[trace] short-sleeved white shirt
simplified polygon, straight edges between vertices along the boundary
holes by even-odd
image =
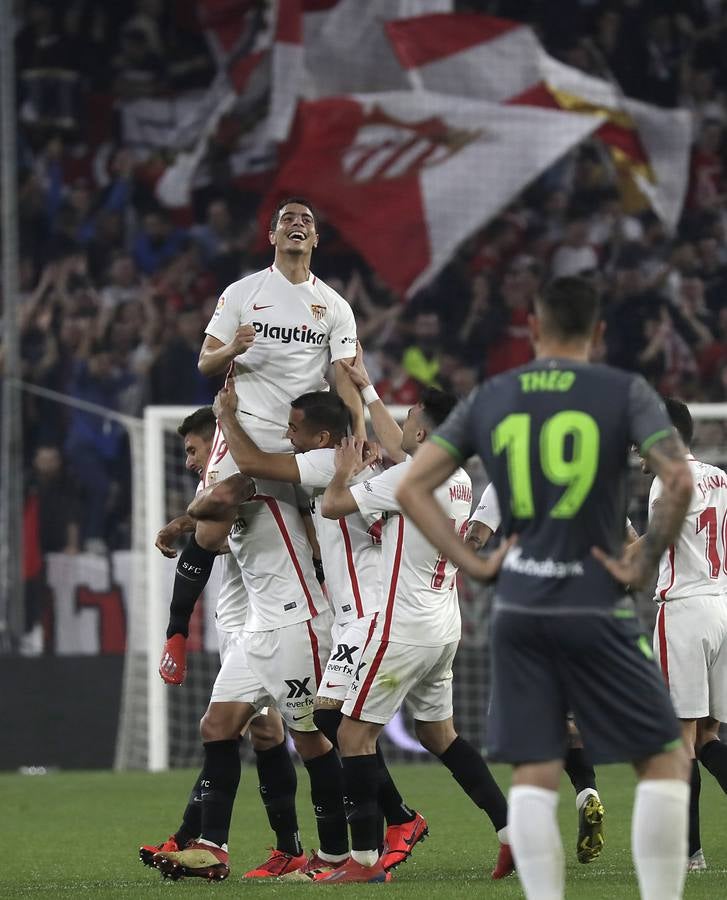
[[[301,486],[311,491],[312,512],[322,558],[328,595],[334,611],[336,625],[340,626],[378,611],[381,603],[381,549],[378,529],[372,529],[366,519],[358,512],[336,520],[326,519],[320,513],[320,505],[316,500],[335,475],[335,450],[324,448],[296,454]],[[372,476],[372,470],[366,470],[354,478],[354,483],[363,481]]]
[[[699,461],[690,455],[688,462],[694,481],[694,487],[687,514],[676,542],[667,549],[660,561],[655,597],[657,601],[727,594],[727,475],[719,468]],[[662,493],[663,485],[659,478],[655,477],[651,486],[649,498],[649,517],[651,518],[654,505]]]
[[[305,393],[329,389],[325,378],[330,362],[355,356],[356,328],[353,313],[348,303],[335,291],[311,273],[306,283],[292,284],[275,266],[250,275],[226,287],[205,332],[226,344],[231,340],[240,324],[253,324],[256,334],[253,346],[234,360],[234,381],[238,399],[238,414],[245,412],[286,431],[291,400]]]
[[[378,519],[383,512],[385,520],[382,531],[383,587],[381,610],[378,617],[375,635],[381,640],[423,646],[440,646],[460,639],[461,623],[456,584],[457,567],[441,555],[412,522],[401,513],[395,492],[412,460],[406,460],[382,473],[349,488],[361,512],[370,522]],[[452,522],[454,530],[464,538],[472,502],[471,480],[461,467],[433,494]]]

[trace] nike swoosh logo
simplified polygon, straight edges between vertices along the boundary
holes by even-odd
[[[253,310],[257,311],[269,308],[272,308],[273,305],[263,305],[259,306],[255,304],[253,304]]]
[[[326,688],[330,688],[328,689],[335,688],[345,686],[345,684],[333,684],[329,682],[326,683]]]
[[[293,719],[295,721],[299,721],[308,717],[308,714],[305,714],[301,716],[295,716],[294,714]]]

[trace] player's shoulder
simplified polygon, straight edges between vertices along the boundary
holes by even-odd
[[[227,286],[222,293],[222,298],[240,299],[245,297],[259,289],[270,277],[273,271],[272,266],[268,268],[247,274],[241,278]]]
[[[335,309],[346,307],[350,308],[350,305],[344,297],[333,288],[321,279],[314,275],[311,286],[313,290],[319,294],[323,299]]]
[[[462,467],[458,467],[452,474],[438,489],[443,498],[453,501],[464,501],[470,507],[472,503],[472,484],[471,479],[467,472]]]
[[[727,473],[721,468],[710,463],[699,460],[692,457],[688,457],[688,462],[695,482],[707,481],[710,486],[721,488],[727,487]]]

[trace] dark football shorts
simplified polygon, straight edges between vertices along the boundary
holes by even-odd
[[[488,727],[489,758],[517,764],[565,758],[567,743],[567,714],[572,711],[589,756],[595,764],[637,760],[674,748],[680,742],[680,728],[648,642],[636,617],[618,618],[610,613],[531,614],[499,609],[493,613],[491,625],[492,683]]]

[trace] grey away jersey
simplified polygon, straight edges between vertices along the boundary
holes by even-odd
[[[625,537],[627,460],[630,446],[635,443],[644,452],[657,441],[673,433],[664,405],[642,376],[604,366],[562,359],[540,359],[487,381],[460,403],[431,439],[461,461],[476,453],[480,455],[500,501],[503,534],[518,534],[518,542],[506,558],[497,586],[498,606],[541,612],[544,608],[600,610],[611,607],[623,596],[624,590],[591,555],[593,545],[618,556]]]

